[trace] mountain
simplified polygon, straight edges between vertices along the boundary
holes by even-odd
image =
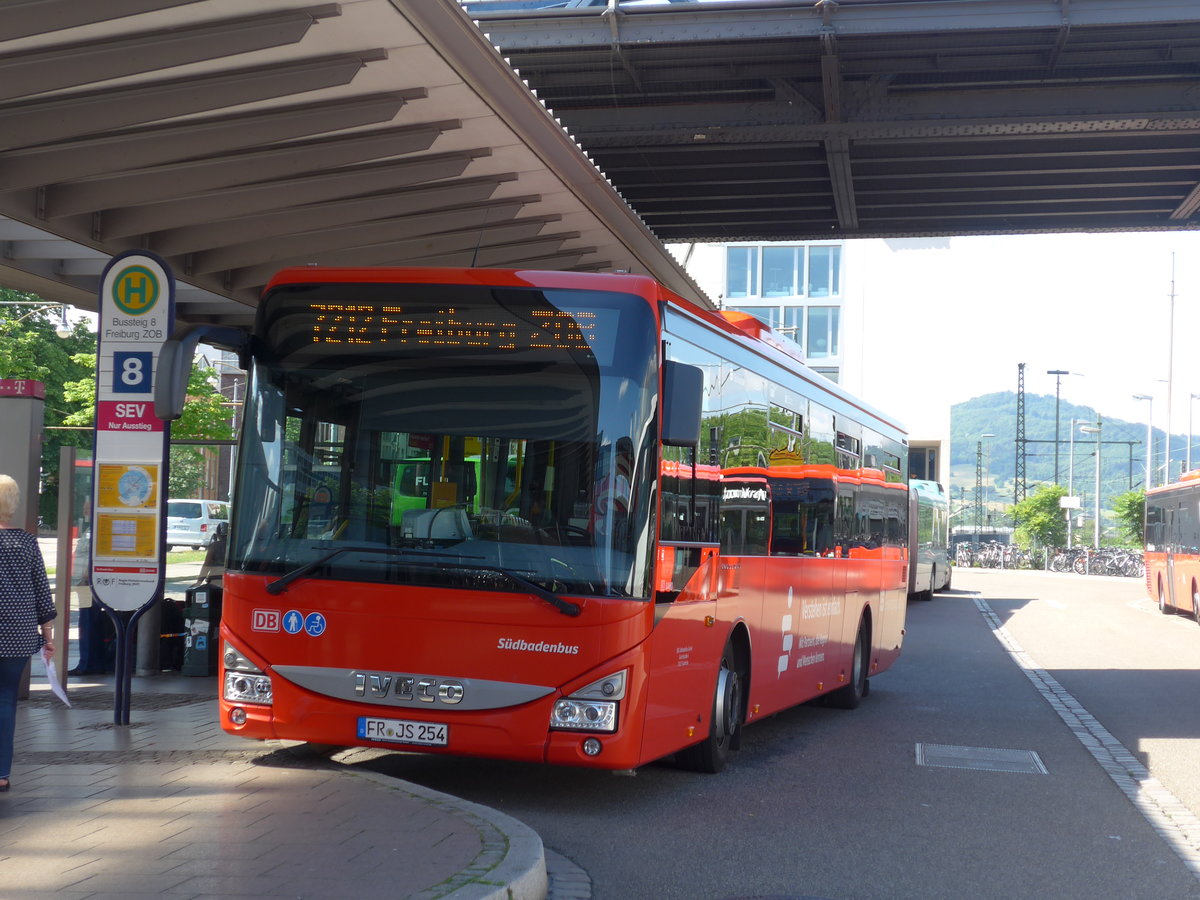
[[[1008,504],[1013,503],[1016,454],[1016,417],[1017,395],[1012,391],[987,394],[955,405],[951,409],[951,483],[953,496],[959,496],[960,487],[969,494],[975,487],[977,450],[982,446],[983,481],[991,480],[991,496]],[[1104,506],[1117,494],[1144,486],[1146,424],[1115,419],[1102,421],[1101,480]],[[1053,395],[1025,394],[1026,490],[1029,495],[1042,483],[1052,484],[1055,480],[1055,399]],[[1089,406],[1079,406],[1063,400],[1058,411],[1058,482],[1066,487],[1070,484],[1071,419],[1094,424],[1099,413]],[[1094,479],[1095,434],[1082,434],[1076,426],[1074,437],[1074,494],[1091,495]],[[1172,440],[1174,473],[1177,478],[1186,450],[1187,436],[1176,434]],[[1164,429],[1154,429],[1155,466],[1162,467]],[[996,436],[989,439],[980,437],[987,432]]]

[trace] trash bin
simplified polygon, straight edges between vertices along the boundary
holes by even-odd
[[[219,627],[221,611],[221,588],[220,577],[198,583],[187,589],[185,594],[184,617],[184,646],[182,674],[186,676],[212,676],[216,674],[219,648]]]

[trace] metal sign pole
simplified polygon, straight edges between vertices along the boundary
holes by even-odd
[[[173,335],[175,282],[167,262],[145,251],[132,251],[115,256],[105,269],[100,281],[96,391],[96,413],[91,556],[93,595],[114,621],[117,640],[116,685],[114,697],[114,720],[116,725],[129,725],[134,637],[138,618],[163,596],[165,568],[164,517],[168,478],[169,425],[154,414],[154,375],[160,348]]]

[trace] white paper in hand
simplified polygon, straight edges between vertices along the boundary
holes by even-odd
[[[47,681],[52,691],[67,707],[72,707],[67,694],[59,680],[57,669],[53,663],[51,658],[43,650],[39,655],[43,665]]]

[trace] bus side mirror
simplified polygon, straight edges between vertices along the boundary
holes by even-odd
[[[154,382],[154,404],[156,416],[165,421],[172,421],[181,417],[186,395],[187,378],[191,367],[191,358],[185,360],[186,368],[181,356],[181,341],[171,339],[164,342],[159,351]]]
[[[192,366],[192,358],[200,339],[207,339],[209,343],[231,349],[241,353],[247,345],[249,337],[245,332],[230,327],[202,325],[194,327],[179,340],[166,340],[160,348],[154,382],[154,403],[156,416],[163,420],[170,421],[178,419],[182,414],[186,399],[187,385]]]
[[[666,446],[697,447],[700,440],[700,424],[703,401],[703,371],[698,367],[669,360],[663,364],[662,430],[661,441]]]

